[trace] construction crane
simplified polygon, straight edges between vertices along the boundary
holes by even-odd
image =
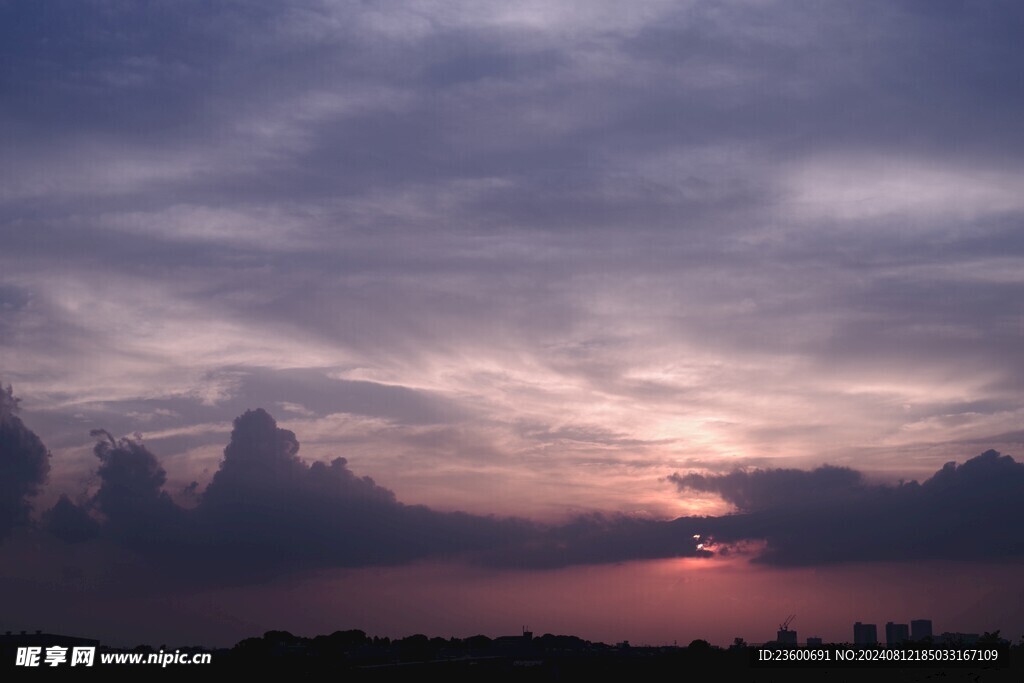
[[[795,645],[797,641],[797,635],[796,631],[790,630],[789,626],[795,618],[796,615],[790,615],[779,627],[777,634],[776,642],[780,644],[790,644]]]

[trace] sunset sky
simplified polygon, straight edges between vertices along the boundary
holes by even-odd
[[[0,1],[0,381],[21,403],[0,395],[0,630],[40,629],[119,642],[230,644],[272,628],[308,635],[353,627],[384,636],[514,634],[521,626],[612,642],[767,641],[789,613],[799,634],[849,641],[853,623],[933,618],[937,630],[1024,634],[1024,62],[1024,6],[1011,2],[535,1],[148,3]]]

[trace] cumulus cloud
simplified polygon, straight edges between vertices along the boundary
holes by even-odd
[[[66,495],[61,495],[56,504],[42,515],[42,527],[47,531],[65,542],[74,543],[90,540],[99,535],[100,524],[90,515],[85,507],[77,505]]]
[[[192,580],[244,582],[307,569],[401,564],[421,559],[456,558],[499,567],[542,568],[653,557],[698,555],[689,530],[664,522],[620,516],[587,515],[564,525],[544,525],[523,519],[445,512],[399,502],[393,492],[351,472],[345,458],[308,463],[299,458],[299,441],[292,431],[280,428],[268,412],[256,408],[236,418],[220,467],[191,510],[178,506],[165,491],[166,474],[155,455],[137,438],[116,438],[104,430],[95,430],[100,486],[93,496],[79,506],[64,496],[44,516],[44,527],[69,543],[103,537],[153,562],[154,566]]]
[[[949,463],[925,481],[890,485],[869,483],[859,471],[827,465],[806,471],[793,469],[746,469],[723,474],[674,474],[666,479],[682,493],[716,494],[736,508],[735,514],[662,520],[632,515],[588,513],[559,524],[545,524],[525,519],[440,511],[399,501],[392,491],[352,472],[345,458],[308,462],[300,458],[298,437],[261,408],[236,417],[221,465],[204,491],[190,488],[195,507],[182,508],[165,492],[166,474],[158,459],[138,438],[116,438],[104,430],[94,430],[99,490],[79,505],[64,496],[43,515],[43,527],[62,540],[78,543],[99,537],[136,554],[156,569],[193,582],[245,583],[299,571],[339,567],[384,566],[429,559],[455,559],[490,567],[532,569],[674,557],[710,557],[751,541],[764,542],[754,561],[780,565],[813,565],[844,562],[933,559],[1003,559],[1024,556],[1024,531],[1005,523],[1024,513],[1024,465],[992,449],[960,465]]]
[[[46,480],[50,467],[49,461],[50,453],[36,434],[28,429],[17,414],[18,402],[11,387],[5,389],[0,385],[0,539],[6,537],[14,527],[27,522],[32,508],[29,498],[37,494]]]
[[[784,565],[808,565],[841,562],[926,559],[993,560],[1024,556],[1024,529],[1014,523],[1024,512],[1024,464],[991,449],[961,465],[951,462],[925,481],[901,483],[897,485],[867,485],[859,473],[844,468],[824,467],[806,472],[791,470],[752,470],[712,476],[674,475],[671,480],[681,492],[696,491],[716,493],[739,509],[737,514],[707,519],[704,528],[722,542],[761,539],[767,544],[758,561]]]
[[[92,500],[92,505],[106,520],[105,526],[113,536],[125,542],[130,546],[145,549],[165,547],[179,533],[184,532],[184,511],[175,504],[163,487],[166,481],[166,473],[155,456],[138,439],[116,438],[104,430],[93,430],[92,435],[100,438],[93,450],[100,463],[97,472],[101,485]]]
[[[278,427],[268,412],[257,408],[237,418],[221,464],[191,517],[200,531],[197,537],[207,544],[206,556],[229,565],[243,558],[261,568],[277,570],[330,566],[353,566],[400,563],[431,556],[446,556],[479,550],[514,541],[533,530],[526,521],[432,511],[428,507],[400,504],[393,492],[376,484],[370,477],[356,477],[343,457],[327,462],[306,463],[298,457],[299,443],[294,433]]]

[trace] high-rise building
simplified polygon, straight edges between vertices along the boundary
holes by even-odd
[[[857,621],[854,625],[854,644],[859,645],[876,645],[878,641],[877,638],[877,626],[874,624],[863,624]]]
[[[818,647],[822,646],[823,642],[822,638],[818,637],[808,637],[806,642],[807,646],[812,647]]]
[[[919,619],[910,621],[911,638],[915,641],[919,641],[933,636],[932,623],[930,619]]]
[[[779,625],[779,629],[777,633],[776,643],[782,644],[797,645],[797,631],[789,629],[789,626],[795,618],[796,615],[790,615],[784,622]]]
[[[886,643],[889,645],[901,644],[910,639],[910,630],[908,624],[898,624],[888,621],[885,627],[886,639]]]
[[[780,644],[786,644],[797,645],[797,631],[785,628],[777,631],[777,635],[776,642]]]

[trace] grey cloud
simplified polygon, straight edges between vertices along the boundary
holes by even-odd
[[[31,296],[29,292],[22,288],[15,285],[0,282],[0,312],[5,314],[9,311],[17,311],[26,307],[31,300]]]
[[[28,523],[32,507],[29,499],[38,493],[45,482],[50,468],[50,454],[38,436],[25,425],[17,414],[18,404],[11,387],[5,389],[0,384],[0,540],[9,535],[14,527]]]
[[[31,304],[32,298],[30,292],[23,288],[12,284],[0,282],[0,345],[12,344],[18,331],[21,315]]]
[[[699,547],[694,537],[695,531],[703,527],[698,520],[683,518],[671,521],[664,521],[619,515],[592,514],[579,516],[564,524],[548,528],[525,541],[496,549],[483,554],[482,561],[488,565],[526,569],[547,569],[580,564],[602,564],[632,560],[680,557],[710,557],[712,553]]]
[[[152,553],[160,557],[173,557],[177,547],[190,531],[185,511],[178,507],[163,488],[166,481],[166,472],[152,453],[138,440],[126,438],[116,439],[104,430],[95,430],[91,433],[99,439],[93,451],[100,462],[97,472],[101,485],[89,504],[105,519],[104,531],[133,550]]]
[[[44,528],[65,541],[80,542],[99,536],[149,558],[157,571],[169,571],[181,580],[204,582],[247,582],[296,571],[329,567],[390,565],[430,558],[459,558],[492,566],[535,568],[697,554],[688,522],[667,523],[626,517],[588,516],[563,525],[544,525],[524,520],[439,511],[399,502],[391,491],[351,472],[344,458],[308,464],[298,457],[299,444],[293,432],[280,428],[264,410],[252,410],[237,418],[221,466],[193,509],[179,508],[162,488],[167,476],[154,455],[137,439],[114,439],[108,432],[96,431],[100,486],[93,498],[78,506],[64,496],[44,516]]]
[[[925,481],[904,483],[894,486],[865,484],[859,473],[844,468],[824,467],[808,472],[793,470],[750,470],[710,476],[691,475],[671,477],[681,492],[692,490],[717,493],[741,509],[736,515],[705,519],[704,530],[723,542],[760,539],[768,544],[758,561],[783,565],[811,565],[841,562],[938,559],[955,560],[995,560],[1019,557],[1024,553],[1024,530],[1015,522],[1024,512],[1024,465],[991,449],[961,465],[951,462]]]
[[[244,401],[250,404],[269,404],[272,399],[296,402],[321,415],[340,412],[352,413],[394,420],[403,424],[428,424],[449,422],[465,416],[464,409],[441,396],[400,386],[389,385],[366,381],[356,381],[329,377],[327,369],[299,369],[270,371],[258,368],[240,368],[241,379],[236,398],[230,402],[232,408]]]
[[[75,505],[67,495],[62,495],[54,506],[45,512],[42,519],[42,528],[61,540],[71,544],[90,540],[98,536],[100,531],[100,523],[89,514],[85,506]]]
[[[392,492],[375,484],[371,478],[355,476],[343,458],[308,465],[297,458],[298,442],[292,432],[278,428],[268,413],[257,409],[238,418],[222,466],[202,496],[195,518],[222,550],[209,549],[208,554],[219,553],[231,558],[250,557],[253,565],[316,566],[352,566],[402,563],[427,557],[460,557],[496,565],[530,567],[613,561],[639,556],[658,556],[694,553],[694,543],[685,533],[663,547],[654,538],[668,539],[672,533],[658,524],[638,520],[591,518],[563,526],[551,527],[519,519],[442,512],[398,502]],[[278,557],[268,557],[268,550],[278,548]]]
[[[1024,445],[1024,430],[1015,430],[1017,431],[1006,432],[974,438],[962,440],[962,443],[972,445],[998,443],[1006,443],[1011,444]]]
[[[929,479],[892,486],[868,483],[858,471],[828,465],[809,471],[790,469],[750,469],[715,475],[673,475],[668,479],[681,491],[715,493],[738,508],[738,513],[717,517],[685,517],[669,521],[622,515],[582,515],[560,525],[436,510],[398,501],[393,492],[351,472],[344,458],[308,464],[299,457],[299,440],[263,410],[250,410],[237,418],[219,470],[191,510],[177,506],[163,489],[166,477],[156,457],[138,440],[116,438],[97,430],[100,490],[80,506],[63,497],[43,516],[44,528],[69,543],[100,537],[134,552],[150,562],[154,571],[169,572],[178,580],[202,583],[243,583],[311,569],[402,564],[432,558],[458,559],[493,567],[532,569],[672,557],[708,557],[749,540],[763,540],[766,545],[755,561],[783,565],[814,565],[842,562],[930,559],[987,560],[1014,558],[1024,553],[1024,534],[1007,522],[1024,513],[1024,465],[991,450],[960,465],[949,463]],[[697,533],[708,546],[697,547]]]
[[[244,112],[272,112],[272,104],[291,101],[300,110],[306,93],[341,87],[343,92],[378,82],[409,90],[412,100],[400,111],[314,117],[278,125],[298,127],[302,146],[263,158],[256,175],[232,169],[187,185],[187,192],[198,200],[211,191],[247,202],[255,196],[313,197],[446,178],[512,177],[517,182],[491,206],[519,224],[593,223],[614,212],[594,183],[605,175],[594,159],[618,159],[622,149],[660,148],[668,138],[675,145],[754,134],[792,144],[795,130],[827,126],[820,134],[795,138],[815,142],[844,128],[860,135],[882,132],[885,115],[862,105],[851,110],[832,100],[870,101],[874,73],[855,61],[884,51],[875,46],[869,53],[863,41],[875,39],[892,50],[904,51],[900,31],[874,31],[865,37],[851,26],[872,21],[853,9],[845,22],[769,6],[759,20],[704,6],[663,19],[628,39],[613,34],[602,49],[612,55],[665,44],[657,58],[665,68],[644,73],[647,62],[639,60],[620,68],[638,70],[651,81],[588,71],[586,58],[593,47],[544,38],[525,42],[518,33],[471,26],[452,33],[439,28],[414,41],[390,40],[378,35],[384,49],[362,50],[357,10],[344,20],[321,19],[331,27],[320,42],[273,28],[301,10],[261,4],[204,10],[202,22],[191,21],[195,10],[172,6],[155,12],[104,13],[87,4],[69,20],[46,23],[40,12],[22,7],[9,25],[21,27],[12,49],[27,80],[59,76],[71,82],[47,97],[80,100],[76,111],[101,110],[77,125],[117,125],[119,134],[138,130],[138,145],[169,146],[188,141],[200,145],[218,136],[244,140]],[[749,89],[728,83],[698,91],[665,78],[681,64],[711,71],[721,64],[755,70],[756,81],[784,78],[798,67],[809,84],[824,90],[809,98],[807,90]],[[47,52],[26,37],[38,38],[43,24],[51,34],[73,37],[79,51],[73,54]],[[577,122],[553,141],[542,125],[530,125],[538,113]],[[130,89],[104,79],[113,66],[149,76]],[[491,137],[486,150],[466,131],[508,129],[509,136]],[[116,41],[108,41],[104,25],[121,20],[131,27]],[[902,27],[915,28],[915,15],[891,11],[881,12]],[[641,206],[627,200],[617,218],[635,221]],[[855,115],[880,118],[855,127],[842,117]],[[779,26],[778,34],[756,32],[760,22]],[[978,22],[966,27],[981,34],[994,28]],[[855,80],[863,88],[846,94],[840,87]],[[839,53],[854,64],[833,66]],[[227,99],[241,99],[245,106],[227,107]],[[481,217],[478,210],[465,216],[474,223]],[[45,111],[51,117],[63,109],[53,106]],[[851,49],[835,50],[837,38]],[[736,106],[753,99],[760,107]],[[484,98],[472,88],[487,86]],[[494,83],[519,85],[501,90]],[[613,154],[594,155],[610,146]],[[665,217],[678,207],[670,202]],[[220,38],[247,35],[250,40]]]
[[[111,433],[147,433],[147,443],[158,447],[166,454],[178,454],[190,448],[222,442],[231,420],[249,406],[291,403],[302,406],[308,412],[302,417],[321,417],[336,413],[347,413],[377,418],[402,426],[445,425],[464,420],[472,413],[472,407],[459,404],[434,392],[366,381],[347,380],[331,376],[344,368],[297,368],[275,369],[251,366],[224,366],[209,374],[205,381],[225,384],[225,393],[212,404],[196,394],[129,400],[109,400],[32,413],[34,423],[50,435],[47,441],[55,447],[83,444],[83,425],[104,424]],[[187,427],[198,424],[210,425],[210,429],[194,434]]]
[[[859,472],[843,467],[822,466],[812,471],[805,471],[793,469],[747,470],[738,470],[728,474],[707,476],[696,474],[681,476],[675,473],[667,478],[682,491],[688,489],[715,493],[744,512],[803,506],[814,501],[822,502],[858,496],[866,487]]]

